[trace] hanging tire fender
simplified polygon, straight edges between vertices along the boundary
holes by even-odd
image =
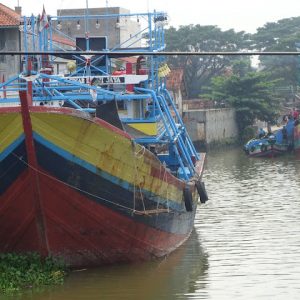
[[[190,212],[193,211],[193,198],[191,190],[189,186],[187,184],[184,188],[183,192],[183,196],[185,205],[186,211]]]
[[[205,183],[199,180],[195,182],[196,188],[200,198],[200,202],[203,203],[204,203],[209,199],[208,196],[207,191],[206,193]]]

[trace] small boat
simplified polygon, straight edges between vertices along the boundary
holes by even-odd
[[[167,255],[186,241],[192,231],[199,198],[203,204],[208,198],[202,178],[205,157],[205,153],[198,153],[193,145],[171,95],[166,87],[168,68],[162,57],[154,54],[164,49],[163,26],[166,13],[155,13],[111,15],[113,21],[123,18],[147,18],[149,42],[145,48],[112,47],[94,56],[90,52],[95,49],[87,47],[85,53],[68,51],[58,54],[62,57],[75,57],[74,61],[81,62],[81,66],[66,76],[53,73],[50,56],[56,55],[49,45],[52,35],[51,28],[54,23],[73,20],[70,16],[39,18],[32,16],[23,20],[24,40],[36,47],[32,53],[24,56],[24,71],[0,85],[0,93],[7,95],[0,100],[0,252],[37,252],[44,256],[61,257],[71,267],[102,265],[123,262],[135,262]],[[118,57],[137,57],[136,73],[130,65],[126,65],[126,72],[112,73]],[[92,15],[93,20],[108,19],[108,15]],[[27,40],[26,24],[30,24],[30,35],[36,39]],[[136,42],[137,36],[144,38],[144,30],[132,37]],[[75,22],[80,18],[87,19],[89,15],[73,16]],[[136,54],[141,51],[149,51],[147,56]],[[89,37],[84,38],[88,44]],[[48,22],[46,26],[40,22]]]
[[[260,137],[249,140],[244,146],[244,150],[247,155],[251,157],[274,157],[285,153],[290,152],[294,149],[294,120],[290,119],[286,125],[272,133],[267,134]]]

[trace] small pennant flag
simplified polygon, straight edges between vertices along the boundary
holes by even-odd
[[[47,16],[44,5],[43,6],[43,11],[39,21],[40,21],[40,25],[39,30],[40,32],[44,29],[49,27],[48,17]]]

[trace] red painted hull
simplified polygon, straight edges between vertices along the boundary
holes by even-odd
[[[66,263],[72,267],[101,265],[119,262],[129,262],[146,260],[167,255],[181,245],[188,237],[192,231],[198,198],[199,189],[195,182],[200,178],[196,178],[187,183],[175,177],[167,170],[163,173],[164,167],[152,153],[145,151],[139,166],[143,172],[142,180],[136,181],[138,166],[132,167],[138,158],[134,154],[130,137],[122,131],[98,119],[91,121],[77,115],[74,110],[39,108],[29,108],[26,102],[28,95],[20,92],[22,107],[21,111],[23,132],[13,135],[14,131],[8,131],[7,135],[11,137],[1,152],[0,175],[5,179],[0,186],[0,252],[37,252],[45,257],[49,255],[63,258]],[[5,116],[2,120],[2,128],[13,128],[6,124],[13,124],[19,110],[7,109],[0,111]],[[65,120],[64,126],[57,128],[49,126],[52,116],[59,116],[55,122]],[[205,155],[202,160],[197,162],[195,169],[201,177]],[[66,134],[64,130],[71,127],[75,125],[75,144],[69,136],[71,129]],[[118,149],[112,141],[116,141],[117,146],[123,145],[121,156],[116,155]],[[95,135],[102,144],[92,144],[86,147],[87,143],[95,140]],[[80,141],[86,134],[89,138],[84,144]],[[53,136],[60,137],[56,140],[51,142]],[[64,143],[65,139],[70,141],[71,145]],[[97,155],[97,161],[93,161],[94,155]],[[38,111],[40,115],[30,115]],[[38,132],[33,131],[33,124]],[[124,162],[127,158],[131,163]]]
[[[135,221],[108,208],[88,199],[77,191],[54,179],[44,173],[39,175],[39,190],[42,200],[41,204],[43,209],[44,228],[42,229],[34,200],[34,188],[30,172],[25,171],[11,187],[1,196],[0,207],[0,240],[5,242],[0,243],[0,252],[19,252],[34,251],[45,254],[63,257],[66,263],[74,267],[105,264],[119,262],[128,262],[146,260],[156,257],[161,257],[171,252],[188,238],[190,231],[186,234],[175,234],[165,232]]]

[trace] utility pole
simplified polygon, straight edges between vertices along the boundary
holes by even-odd
[[[86,45],[86,50],[88,51],[90,50],[89,37],[90,33],[89,32],[89,26],[88,21],[89,23],[88,17],[89,13],[88,8],[89,10],[88,1],[89,0],[86,0],[86,4],[85,17],[85,29]]]

